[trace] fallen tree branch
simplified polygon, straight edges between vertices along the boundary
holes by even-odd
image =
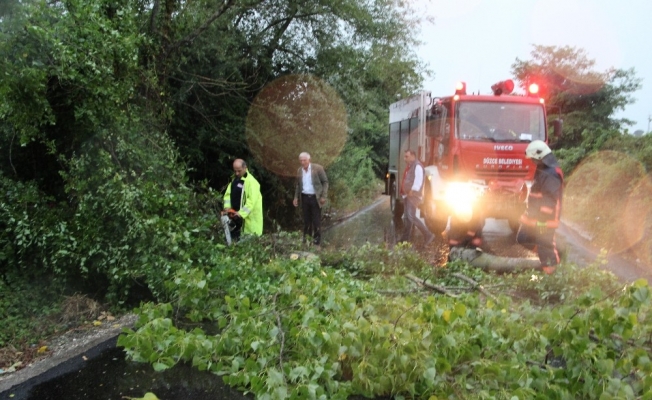
[[[418,304],[415,304],[404,311],[399,315],[393,325],[394,332],[396,329],[396,327],[401,317],[411,310],[418,306]]]
[[[472,285],[474,289],[475,289],[481,292],[481,293],[495,301],[497,304],[498,300],[493,294],[492,294],[486,290],[483,286],[474,280],[462,274],[458,273],[454,273],[451,275],[466,282]]]
[[[417,293],[421,291],[421,289],[415,289],[411,290],[377,290],[377,293],[388,296],[403,296]]]
[[[467,287],[469,286],[446,286],[446,289],[451,290],[456,290],[469,291],[474,289]],[[491,285],[483,285],[484,289],[497,288],[507,287],[511,287],[514,285],[508,284],[495,284]]]
[[[406,274],[405,277],[410,280],[418,284],[446,295],[455,298],[459,297],[457,295],[452,293],[444,288],[444,287],[428,283],[427,283],[425,279],[422,279],[410,274]]]
[[[549,368],[549,366],[545,364],[542,364],[538,362],[527,360],[526,361],[526,365],[533,366],[535,366],[543,370],[545,370]]]
[[[520,258],[512,258],[493,255],[484,252],[478,249],[473,249],[461,247],[451,247],[449,254],[449,260],[460,260],[465,261],[471,265],[481,269],[503,273],[510,272],[514,272],[531,269],[540,269],[540,262],[538,259]]]
[[[643,349],[648,352],[652,352],[652,348],[642,345],[638,345],[634,339],[630,339],[626,340],[621,336],[615,333],[612,333],[608,336],[613,340],[622,342],[630,346],[637,347]],[[598,336],[595,332],[595,328],[591,328],[589,334],[589,338],[594,342],[598,343],[602,343],[603,339]]]

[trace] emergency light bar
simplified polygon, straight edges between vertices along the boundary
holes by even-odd
[[[457,82],[455,89],[455,94],[458,95],[466,95],[466,83],[461,81],[459,82]]]
[[[505,95],[511,94],[514,88],[514,83],[511,79],[507,79],[509,80],[501,81],[491,86],[494,95],[499,96],[503,94],[507,94]]]
[[[528,92],[530,95],[534,95],[538,94],[539,90],[539,88],[538,84],[534,83],[531,83],[528,88]]]

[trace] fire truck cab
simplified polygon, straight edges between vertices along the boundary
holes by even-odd
[[[511,79],[492,85],[492,95],[468,95],[464,83],[459,83],[454,94],[443,97],[433,97],[426,90],[389,106],[389,159],[386,188],[391,200],[391,209],[395,218],[401,218],[403,211],[401,191],[402,175],[405,168],[403,153],[409,149],[414,151],[425,170],[423,201],[420,207],[420,215],[433,233],[442,234],[451,218],[451,223],[467,223],[488,218],[507,219],[512,230],[518,229],[520,215],[524,212],[529,188],[534,177],[535,165],[525,157],[525,149],[532,140],[548,141],[547,125],[544,99],[537,97],[535,86],[525,95],[511,95],[514,85]],[[561,122],[555,124],[555,135],[560,134],[561,126]]]

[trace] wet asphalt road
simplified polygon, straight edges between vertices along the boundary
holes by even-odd
[[[396,243],[396,238],[401,232],[399,227],[395,226],[392,220],[388,196],[382,196],[371,205],[361,210],[351,217],[337,222],[325,229],[323,236],[324,246],[332,248],[342,248],[350,246],[359,246],[366,243],[375,244],[385,243],[390,246]],[[535,254],[516,244],[513,233],[504,220],[487,219],[483,233],[485,243],[484,250],[490,253],[507,257],[521,257],[536,258]],[[591,242],[564,223],[557,231],[557,243],[560,250],[563,254],[563,262],[571,262],[583,267],[596,262],[601,250],[593,246]],[[601,267],[611,272],[625,282],[632,282],[640,278],[646,279],[648,283],[652,283],[652,266],[645,265],[621,254],[609,254],[606,259],[607,263]],[[421,235],[415,232],[415,241],[417,245]]]

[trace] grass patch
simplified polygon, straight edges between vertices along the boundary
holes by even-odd
[[[642,164],[637,160],[622,153],[614,151],[602,151],[587,157],[569,176],[566,180],[562,214],[564,218],[579,225],[587,231],[591,232],[595,244],[613,253],[620,253],[624,251],[633,251],[639,259],[647,263],[652,262],[652,248],[650,240],[652,229],[652,184]]]

